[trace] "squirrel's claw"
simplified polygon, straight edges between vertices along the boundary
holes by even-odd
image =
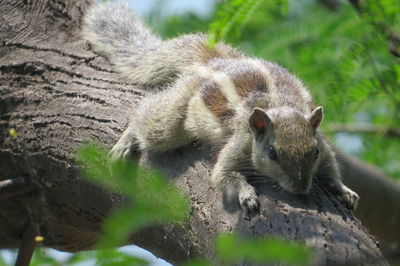
[[[338,197],[341,202],[349,209],[351,210],[355,210],[356,209],[358,204],[359,196],[358,194],[347,187],[345,186],[343,186],[343,190],[341,194]]]
[[[239,191],[239,202],[242,209],[246,214],[246,216],[250,218],[259,213],[260,211],[260,205],[257,194],[255,190],[251,185],[247,185]]]

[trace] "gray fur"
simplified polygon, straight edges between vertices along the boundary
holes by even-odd
[[[122,3],[98,5],[90,10],[85,18],[84,35],[98,52],[105,54],[121,73],[130,78],[135,82],[151,85],[158,85],[162,89],[145,97],[133,112],[132,122],[111,151],[112,158],[125,158],[135,149],[147,149],[162,152],[183,146],[194,140],[210,143],[220,148],[220,153],[211,175],[213,183],[224,191],[231,200],[238,200],[242,208],[247,212],[255,212],[259,210],[259,203],[255,188],[248,184],[245,177],[240,171],[252,167],[275,180],[286,190],[295,194],[307,193],[310,188],[313,175],[321,179],[321,183],[352,209],[357,205],[358,195],[346,187],[341,181],[335,155],[318,128],[323,116],[322,107],[313,108],[310,94],[301,81],[277,64],[259,59],[245,57],[230,47],[220,43],[211,49],[206,46],[204,35],[184,35],[171,40],[163,41],[151,33],[133,13]],[[272,147],[275,154],[271,155]]]
[[[205,40],[206,36],[202,34],[192,35],[185,35],[178,38],[163,41],[148,28],[144,26],[140,18],[131,11],[126,2],[110,2],[105,4],[95,4],[86,14],[83,22],[82,37],[90,42],[94,50],[107,57],[119,72],[128,78],[138,83],[153,86],[167,83],[174,79],[176,75],[188,66],[196,62],[202,62],[212,55],[212,53],[219,53],[219,56],[241,56],[232,49],[220,43],[210,55]]]

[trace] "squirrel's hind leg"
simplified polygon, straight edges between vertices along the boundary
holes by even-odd
[[[189,102],[194,92],[190,82],[184,81],[177,81],[176,84],[166,89],[147,96],[140,101],[135,111],[131,122],[128,128],[123,134],[121,138],[113,148],[111,152],[112,156],[118,158],[128,156],[134,149],[158,151],[165,151],[178,148],[190,143],[194,138],[186,131],[184,126],[187,115],[187,110]]]

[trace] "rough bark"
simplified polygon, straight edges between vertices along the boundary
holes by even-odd
[[[400,202],[399,198],[400,192],[400,187],[399,183],[386,176],[378,169],[355,158],[337,151],[338,157],[340,161],[342,173],[344,177],[344,182],[351,188],[358,192],[361,198],[359,205],[355,212],[355,214],[370,231],[379,239],[381,248],[386,258],[392,263],[400,261]]]
[[[92,248],[101,231],[101,224],[111,211],[127,203],[122,195],[108,191],[87,182],[82,178],[73,158],[73,153],[80,144],[86,141],[95,141],[109,148],[115,143],[129,122],[130,110],[144,94],[145,90],[118,77],[104,59],[91,52],[90,47],[79,38],[79,22],[89,2],[85,1],[63,0],[22,1],[2,0],[0,7],[0,180],[23,177],[32,183],[32,191],[21,190],[19,194],[0,199],[0,248],[16,248],[22,237],[27,221],[33,220],[45,239],[44,246],[72,252]],[[318,265],[339,264],[358,265],[364,263],[386,264],[375,240],[357,219],[334,198],[315,183],[309,195],[301,198],[285,193],[269,180],[253,182],[260,194],[261,206],[261,215],[249,221],[236,209],[227,209],[223,204],[221,195],[209,183],[209,175],[215,156],[209,147],[193,144],[179,150],[163,154],[144,153],[140,158],[143,162],[160,168],[190,197],[192,209],[188,222],[183,227],[175,225],[151,227],[138,233],[131,238],[131,242],[143,247],[172,262],[181,262],[199,255],[209,258],[213,256],[213,237],[220,232],[239,232],[244,235],[259,236],[275,235],[303,242],[317,251],[314,263]],[[16,139],[9,137],[9,128],[15,128],[18,135]]]

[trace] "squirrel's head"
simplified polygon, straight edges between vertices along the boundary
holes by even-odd
[[[318,166],[320,154],[320,148],[317,131],[323,116],[323,109],[321,106],[315,108],[310,114],[306,115],[292,108],[286,107],[270,109],[266,111],[260,108],[255,108],[249,118],[249,123],[251,131],[253,135],[253,162],[256,169],[277,181],[281,187],[290,192],[296,194],[308,193],[311,185],[312,177]]]

